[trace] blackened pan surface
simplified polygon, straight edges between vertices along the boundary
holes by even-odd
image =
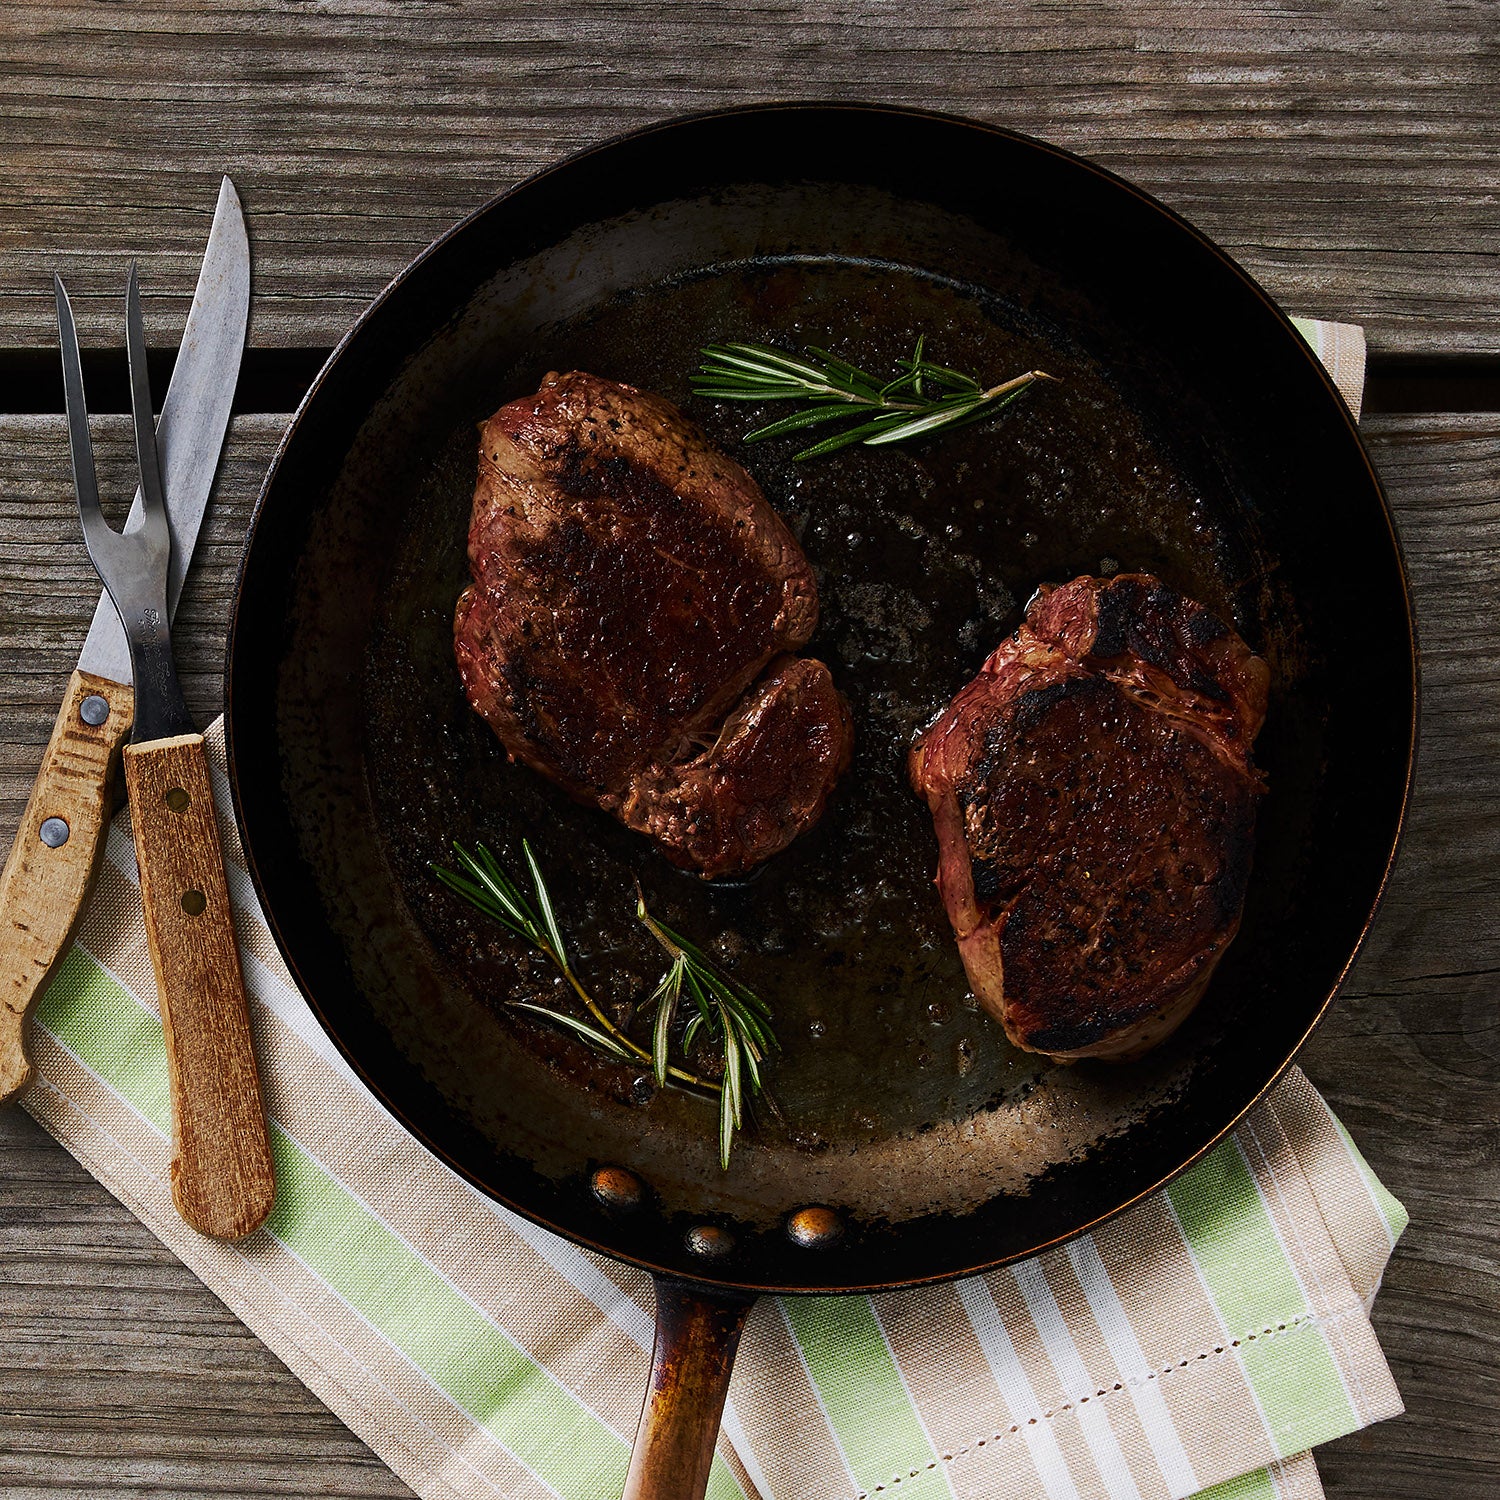
[[[582,155],[484,208],[410,267],[361,321],[315,384],[267,478],[240,580],[229,658],[231,767],[246,850],[282,952],[336,1043],[404,1122],[457,1169],[502,1200],[574,1237],[652,1267],[747,1286],[847,1290],[942,1277],[1030,1252],[1121,1208],[1207,1148],[1279,1074],[1336,989],[1367,926],[1391,860],[1408,786],[1416,684],[1405,580],[1389,516],[1351,422],[1301,338],[1233,264],[1155,203],[1067,154],[987,127],[890,109],[780,107],[678,121]],[[856,758],[823,823],[744,887],[713,889],[673,871],[638,838],[513,765],[464,702],[450,653],[480,419],[567,367],[663,392],[749,468],[794,527],[819,575],[823,618],[808,652],[828,660],[856,715]],[[931,820],[904,783],[905,747],[1012,627],[1037,583],[1116,569],[1152,571],[1228,618],[1273,667],[1272,709],[1256,754],[1269,776],[1246,920],[1197,1015],[1142,1063],[1063,1067],[1013,1049],[970,999],[933,881]],[[661,966],[632,913],[636,877],[659,914],[706,945],[771,1004],[785,1049],[770,1075],[780,1119],[764,1113],[720,1172],[711,1105],[668,1091],[507,1007],[564,999],[547,965],[444,891],[428,870],[453,841],[483,840],[514,864],[526,836],[546,869],[580,970],[627,1026]],[[916,448],[854,451],[794,466],[794,442],[740,446],[763,412],[691,398],[687,381],[702,343],[741,339],[820,346],[889,369],[921,332],[931,356],[996,381],[1033,366],[1062,376],[997,419]],[[809,1202],[834,1205],[850,1227],[835,1249],[796,1249],[782,1219]],[[589,1171],[604,1162],[630,1167],[649,1188],[639,1210],[610,1216],[588,1192]],[[684,1231],[709,1221],[731,1229],[736,1249],[710,1266],[693,1260]]]

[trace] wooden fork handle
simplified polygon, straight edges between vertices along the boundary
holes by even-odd
[[[239,1239],[262,1224],[275,1198],[272,1163],[203,738],[192,734],[125,747],[124,764],[148,938],[161,1002],[172,1109],[171,1186],[176,1207],[186,1222],[205,1235],[224,1240]]]
[[[34,1072],[26,1050],[28,1021],[34,1006],[66,953],[95,878],[111,814],[111,785],[121,743],[133,720],[133,692],[128,686],[75,669],[0,881],[0,1104],[8,1100],[28,1084]]]

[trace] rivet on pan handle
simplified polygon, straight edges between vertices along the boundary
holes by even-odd
[[[657,1317],[650,1381],[635,1440],[622,1500],[702,1500],[708,1481],[735,1354],[753,1294],[656,1277]]]

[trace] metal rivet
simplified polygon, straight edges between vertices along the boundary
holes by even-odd
[[[206,898],[203,892],[196,890],[188,890],[181,898],[181,905],[184,912],[191,916],[200,915],[206,908]]]
[[[110,714],[110,705],[104,697],[96,694],[90,694],[82,701],[79,712],[82,721],[92,727],[98,727],[104,724]]]
[[[192,801],[188,792],[180,787],[173,787],[164,794],[164,801],[169,810],[178,813],[186,811]]]
[[[710,1224],[697,1226],[689,1230],[685,1238],[686,1247],[690,1253],[703,1258],[719,1258],[727,1255],[733,1250],[735,1243],[734,1236],[728,1231],[718,1226]]]
[[[56,848],[66,843],[70,835],[70,826],[63,818],[54,816],[42,821],[39,831],[42,842],[50,848]]]
[[[808,1206],[789,1215],[786,1227],[789,1238],[800,1247],[812,1249],[827,1248],[839,1240],[844,1233],[844,1224],[838,1213],[826,1206]]]
[[[593,1195],[602,1206],[613,1211],[624,1211],[638,1208],[644,1196],[644,1189],[640,1179],[626,1169],[616,1166],[605,1166],[597,1169],[591,1176],[590,1184]]]

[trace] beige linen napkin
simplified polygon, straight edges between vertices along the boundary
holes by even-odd
[[[1295,1069],[1222,1145],[1167,1189],[1096,1231],[1032,1261],[960,1283],[873,1298],[763,1299],[749,1319],[709,1494],[751,1500],[922,1500],[1159,1500],[1191,1494],[1312,1500],[1322,1492],[1307,1449],[1402,1409],[1366,1314],[1405,1218],[1306,1079]],[[640,1272],[582,1251],[494,1205],[439,1164],[385,1113],[334,1052],[280,963],[244,870],[222,769],[222,727],[208,732],[235,914],[267,1091],[278,1174],[278,1204],[266,1226],[234,1247],[199,1238],[175,1216],[168,1186],[166,1065],[131,841],[123,816],[111,830],[98,889],[78,940],[40,1007],[28,1109],[169,1246],[421,1496],[598,1499],[619,1493],[641,1398],[652,1331],[650,1284]],[[1321,323],[1303,328],[1357,407],[1364,352],[1359,330]]]

